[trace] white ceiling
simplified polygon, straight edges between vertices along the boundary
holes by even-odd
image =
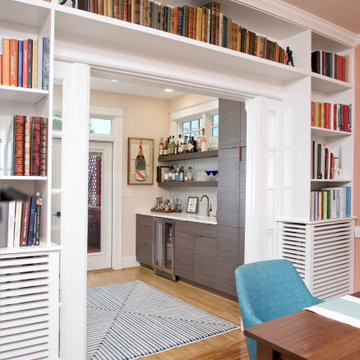
[[[322,18],[348,30],[356,34],[360,34],[360,0],[282,0],[285,2]]]
[[[115,93],[157,98],[170,100],[185,94],[186,93],[173,89],[173,92],[166,92],[164,88],[172,88],[161,84],[156,84],[148,81],[129,78],[113,73],[98,71],[92,71],[91,76],[91,83],[90,81],[91,90],[97,90]]]

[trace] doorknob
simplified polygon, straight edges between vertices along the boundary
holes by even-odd
[[[57,212],[52,214],[52,216],[61,217],[61,211],[57,211]]]

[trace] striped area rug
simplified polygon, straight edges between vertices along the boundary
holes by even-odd
[[[101,359],[114,360],[135,359],[201,340],[239,328],[237,326],[214,316],[151,287],[140,281],[125,283],[87,289],[87,360],[97,360]]]

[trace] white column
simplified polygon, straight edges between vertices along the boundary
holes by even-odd
[[[90,66],[82,64],[66,64],[62,63],[60,72],[63,79],[63,128],[62,151],[62,185],[63,193],[62,197],[61,240],[62,251],[61,258],[61,303],[60,358],[66,360],[76,359],[81,360],[86,358],[86,326],[87,244],[88,162],[89,130],[89,104],[90,82]]]

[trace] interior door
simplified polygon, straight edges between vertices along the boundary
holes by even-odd
[[[104,142],[90,141],[89,145],[88,170],[88,263],[88,270],[94,270],[111,268],[112,242],[112,180],[113,176],[112,161],[112,143],[108,142]]]

